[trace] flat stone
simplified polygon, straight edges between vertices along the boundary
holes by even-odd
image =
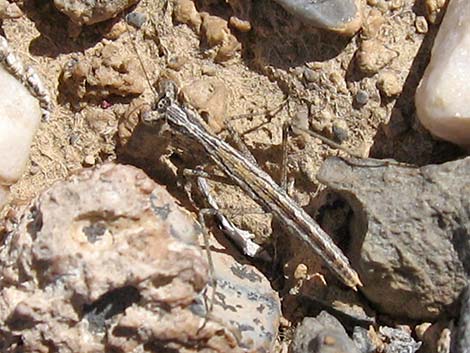
[[[279,299],[265,278],[254,267],[240,265],[227,255],[216,256],[216,273],[220,288],[216,290],[214,308],[209,314],[205,304],[211,297],[207,292],[210,275],[206,256],[199,246],[201,228],[164,188],[156,184],[136,167],[106,164],[97,168],[84,170],[65,181],[58,182],[39,196],[21,216],[18,226],[5,237],[0,253],[0,329],[2,333],[0,351],[12,351],[21,340],[22,350],[38,352],[129,352],[160,351],[183,352],[270,352],[276,338],[280,312]]]
[[[337,32],[346,35],[353,35],[362,27],[361,2],[358,0],[316,0],[312,1],[304,0],[274,0],[283,7],[288,12],[297,17],[308,25]]]
[[[360,290],[373,303],[376,310],[397,317],[405,317],[418,320],[431,320],[449,311],[455,313],[460,293],[465,286],[470,267],[470,181],[470,158],[463,159],[448,163],[417,168],[402,166],[384,161],[364,160],[345,160],[331,157],[322,166],[318,175],[319,181],[327,185],[348,202],[354,214],[349,225],[351,239],[349,257],[365,286]]]

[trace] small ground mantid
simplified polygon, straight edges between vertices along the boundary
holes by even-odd
[[[327,267],[346,285],[355,290],[363,285],[357,273],[352,267],[347,258],[331,239],[313,219],[299,206],[289,196],[285,190],[280,186],[250,158],[245,156],[236,149],[210,132],[205,126],[203,118],[195,111],[179,103],[177,99],[178,88],[175,83],[169,80],[161,80],[157,93],[151,84],[144,65],[133,40],[131,41],[149,86],[157,98],[154,110],[148,111],[141,117],[144,124],[153,125],[163,121],[168,123],[170,127],[202,146],[209,157],[223,172],[230,181],[241,188],[245,192],[266,211],[272,213],[286,229],[290,235],[299,238],[318,255],[322,258]],[[213,268],[209,248],[207,234],[205,231],[204,242],[212,272]],[[207,197],[207,189],[199,180],[199,187]],[[212,286],[214,295],[216,282],[212,273]],[[223,213],[216,208],[211,214],[219,215]],[[205,213],[201,212],[199,219],[202,221]]]

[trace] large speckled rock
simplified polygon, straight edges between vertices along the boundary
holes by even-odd
[[[81,25],[85,24],[88,25],[104,21],[114,17],[119,13],[140,1],[138,0],[92,0],[85,1],[69,0],[54,0],[54,3],[57,9],[65,14],[75,23]]]
[[[354,160],[348,161],[332,157],[323,164],[317,178],[346,199],[353,210],[354,216],[350,223],[351,241],[350,257],[364,284],[362,291],[378,310],[397,317],[406,317],[419,320],[432,320],[448,310],[454,310],[470,269],[470,158],[442,164],[416,168],[370,160]]]
[[[175,352],[269,352],[276,336],[280,310],[278,297],[270,288],[266,279],[253,267],[237,265],[229,255],[216,256],[216,272],[225,282],[220,282],[213,311],[208,313],[204,304],[209,280],[207,260],[199,245],[200,227],[187,212],[180,208],[164,188],[157,185],[141,171],[133,167],[107,164],[96,169],[83,171],[66,181],[58,182],[35,200],[21,218],[17,227],[6,236],[0,255],[0,351],[5,352],[107,352],[151,352],[163,350]]]

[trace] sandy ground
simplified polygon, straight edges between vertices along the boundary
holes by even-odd
[[[214,127],[230,124],[243,138],[263,169],[279,181],[281,160],[282,126],[285,121],[307,118],[311,128],[333,139],[342,140],[345,147],[365,156],[396,159],[400,161],[420,165],[453,159],[459,152],[455,147],[435,140],[421,128],[415,117],[413,101],[414,92],[428,60],[437,25],[429,24],[427,31],[422,28],[424,10],[413,0],[391,1],[369,1],[364,7],[364,31],[351,39],[311,28],[300,23],[269,0],[239,2],[252,29],[249,33],[232,30],[240,49],[232,52],[228,60],[217,62],[217,47],[186,24],[177,23],[172,15],[172,8],[163,1],[141,1],[132,11],[144,14],[149,21],[139,30],[125,26],[122,16],[110,21],[84,28],[76,38],[69,38],[67,17],[57,11],[50,1],[25,1],[23,17],[3,21],[3,33],[24,62],[33,66],[45,80],[55,103],[52,119],[41,126],[32,146],[31,162],[22,178],[12,189],[12,205],[25,204],[46,187],[80,169],[113,159],[139,166],[174,193],[183,205],[191,207],[183,188],[182,169],[208,163],[207,158],[190,142],[169,132],[158,134],[150,128],[136,127],[136,111],[151,104],[154,98],[137,59],[141,59],[151,85],[162,73],[177,80],[181,87],[191,87],[203,80],[202,88],[187,94],[193,98],[205,90],[219,95],[210,108],[218,112],[219,118],[213,123]],[[310,137],[295,136],[288,139],[288,156],[287,167],[292,196],[312,213],[316,207],[315,196],[321,188],[314,177],[324,158],[341,153]],[[132,61],[130,80],[142,84],[144,94],[129,94],[117,87],[114,94],[85,85],[82,92],[60,76],[70,63],[97,61],[98,67],[103,59],[103,48],[110,45],[116,46],[107,59],[111,61]],[[272,232],[269,215],[239,216],[237,221],[255,232],[260,242],[269,240]],[[238,12],[223,1],[197,1],[197,9],[225,21]],[[222,205],[256,206],[235,187],[216,184]],[[264,114],[233,119],[234,116],[271,110],[285,103],[276,114]],[[217,84],[208,88],[207,81]],[[384,80],[393,87],[385,87]]]

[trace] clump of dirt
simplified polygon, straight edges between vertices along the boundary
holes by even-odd
[[[69,96],[71,100],[76,100],[80,103],[87,99],[105,99],[113,95],[122,96],[122,97],[139,95],[143,93],[145,88],[145,80],[139,63],[136,58],[130,58],[122,57],[120,51],[119,47],[110,43],[106,43],[100,50],[90,57],[78,58],[74,58],[67,62],[61,74],[59,91],[64,97]]]

